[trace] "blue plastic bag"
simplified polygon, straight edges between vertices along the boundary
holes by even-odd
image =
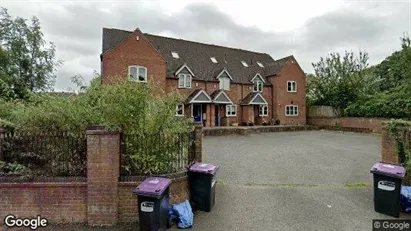
[[[401,196],[400,194],[401,201],[401,205],[402,209],[406,212],[410,212],[411,210],[411,186],[401,186]]]
[[[193,223],[193,214],[192,209],[188,200],[185,201],[181,203],[172,205],[169,209],[169,212],[170,218],[174,219],[178,219],[178,228],[188,228],[192,227]]]

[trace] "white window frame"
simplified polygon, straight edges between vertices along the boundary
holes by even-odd
[[[285,115],[288,116],[298,116],[299,112],[298,107],[297,105],[286,105],[285,108]],[[287,113],[287,109],[287,108],[291,108],[293,109],[292,112],[293,113]],[[290,112],[291,110],[288,110]]]
[[[217,59],[214,57],[210,57],[211,61],[214,63],[218,63]]]
[[[128,78],[130,81],[141,82],[147,82],[147,78],[148,74],[147,72],[147,68],[143,66],[133,65],[132,65],[128,67]],[[144,69],[145,73],[144,80],[139,80],[138,76],[137,77],[137,79],[134,79],[130,77],[131,73],[131,69],[134,68],[138,69],[137,70],[137,76],[139,73],[140,71],[140,69]]]
[[[191,88],[192,77],[191,74],[187,74],[182,73],[178,74],[178,87],[181,88]],[[189,82],[187,82],[187,79],[189,79]],[[181,84],[182,83],[184,84]]]
[[[287,92],[297,92],[297,85],[296,81],[287,81]],[[293,89],[293,83],[295,87],[294,91]],[[289,90],[289,85],[291,86],[291,90]]]
[[[176,111],[175,115],[178,116],[184,116],[184,104],[180,103],[176,105]],[[179,112],[179,106],[181,106],[181,114],[177,113]]]
[[[253,88],[253,92],[263,92],[263,88],[264,84],[261,80],[256,80],[254,83]],[[260,88],[262,89],[259,89]]]
[[[245,61],[241,61],[241,62],[244,67],[248,67],[248,65]]]
[[[226,107],[226,116],[229,117],[233,117],[237,116],[237,105],[233,104],[227,104]]]
[[[259,116],[262,117],[267,117],[268,115],[268,105],[260,105],[259,108]]]
[[[179,54],[177,52],[173,51],[171,53],[173,58],[178,59],[179,59]]]
[[[228,77],[220,77],[219,80],[219,89],[224,90],[230,90],[230,84],[231,86],[230,78]],[[224,82],[224,81],[226,81],[228,86],[225,88],[224,89],[225,85],[223,84]]]
[[[264,68],[264,66],[261,62],[257,61],[258,66]]]

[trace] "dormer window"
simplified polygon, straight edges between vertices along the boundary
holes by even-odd
[[[218,63],[215,57],[212,57],[210,58],[213,63]]]
[[[219,85],[219,89],[225,90],[229,90],[230,88],[230,78],[226,77],[220,77],[219,80],[220,81]]]
[[[192,76],[189,74],[180,73],[178,76],[179,78],[178,84],[179,88],[191,88],[191,84]]]
[[[244,67],[248,67],[248,65],[245,61],[241,61],[241,62]]]
[[[263,69],[264,66],[261,62],[257,61],[258,66],[262,67]]]
[[[257,73],[252,80],[253,84],[254,84],[253,91],[254,92],[262,92],[263,90],[264,81],[259,73]]]
[[[173,58],[179,59],[179,56],[177,52],[171,52]]]
[[[147,68],[143,66],[129,66],[128,69],[128,77],[130,81],[143,82],[147,82]]]

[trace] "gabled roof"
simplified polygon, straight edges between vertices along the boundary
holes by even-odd
[[[184,68],[187,69],[190,74],[194,77],[195,75],[194,74],[188,66],[184,63],[175,73],[175,75],[178,75]]]
[[[256,74],[251,80],[252,83],[257,77],[261,79],[264,84],[265,82],[265,81],[263,77],[262,77],[260,73],[256,73]]]
[[[196,74],[197,79],[207,81],[218,81],[215,77],[224,68],[229,72],[233,79],[233,83],[250,83],[251,79],[259,72],[263,78],[269,76],[273,76],[279,73],[289,57],[275,61],[269,54],[233,48],[178,39],[144,33],[145,37],[160,54],[165,58],[167,65],[167,77],[174,77],[177,70],[184,64],[190,67],[191,71]],[[103,43],[102,52],[103,54],[117,45],[126,39],[131,35],[132,31],[127,31],[115,29],[111,29],[103,28]],[[174,51],[179,53],[179,59],[173,58],[171,52]],[[209,57],[215,57],[219,63],[213,63]],[[244,67],[240,61],[245,61],[249,67]],[[263,63],[264,67],[260,67],[256,61]]]
[[[212,101],[212,99],[210,97],[204,90],[200,89],[196,89],[186,98],[185,103],[211,103]]]
[[[214,103],[229,104],[233,104],[232,100],[229,97],[225,92],[224,90],[215,90],[210,96]]]
[[[258,92],[251,92],[241,101],[241,105],[263,105],[267,104],[267,102],[262,95]]]
[[[220,79],[218,78],[225,72],[230,79],[233,80],[233,79],[229,73],[226,68],[222,68],[224,69],[217,75],[216,79]]]

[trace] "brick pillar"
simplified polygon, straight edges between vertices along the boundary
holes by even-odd
[[[399,163],[397,151],[397,145],[395,139],[391,136],[390,132],[386,126],[385,125],[382,129],[382,139],[381,137],[382,143],[382,147],[381,151],[382,161],[385,162],[394,164],[398,164]]]
[[[200,125],[196,125],[195,128],[195,138],[194,142],[195,148],[195,161],[197,162],[201,162],[203,161],[202,148],[202,143],[203,137],[202,126]]]
[[[3,161],[4,159],[2,147],[4,141],[5,131],[4,129],[0,128],[0,161]]]
[[[87,214],[88,225],[92,226],[99,225],[115,225],[118,221],[118,184],[120,164],[120,132],[106,131],[104,127],[96,126],[87,130],[87,180],[88,184],[87,199],[87,205],[88,209]]]

